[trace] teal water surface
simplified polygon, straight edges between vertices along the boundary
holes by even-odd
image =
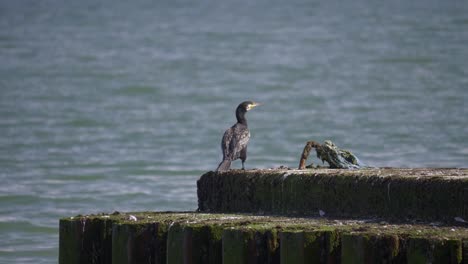
[[[193,210],[197,207],[196,180],[204,172],[215,168],[221,159],[220,142],[223,132],[235,122],[234,109],[242,100],[251,99],[265,104],[247,114],[252,136],[246,168],[296,167],[305,141],[330,139],[340,147],[351,150],[366,164],[374,166],[429,167],[468,167],[468,1],[354,1],[347,3],[340,1],[145,1],[125,2],[105,1],[0,1],[0,241],[0,263],[56,263],[58,253],[58,219],[65,216],[102,212],[152,210]],[[232,167],[241,168],[236,161]]]

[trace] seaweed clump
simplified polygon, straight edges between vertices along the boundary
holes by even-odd
[[[351,151],[338,148],[331,140],[325,140],[324,144],[320,144],[314,141],[308,141],[305,146],[303,151],[299,165],[299,169],[313,168],[313,163],[305,167],[305,163],[313,147],[316,151],[317,157],[323,162],[327,162],[330,168],[343,169],[357,169],[366,167]]]

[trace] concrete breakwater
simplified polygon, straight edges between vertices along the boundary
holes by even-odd
[[[244,215],[236,214],[208,214],[188,212],[166,213],[147,212],[106,215],[82,216],[60,219],[60,246],[59,263],[221,263],[234,263],[461,263],[468,255],[468,229],[456,226],[447,226],[392,224],[383,221],[375,222],[364,220],[313,218],[296,218]]]
[[[453,222],[459,218],[468,220],[468,169],[399,169],[393,168],[377,169],[348,170],[330,169],[300,170],[262,170],[244,171],[238,170],[221,173],[209,172],[203,175],[197,183],[198,187],[199,210],[203,212],[237,212],[305,216],[318,216],[321,211],[328,216],[339,217],[379,217],[396,220],[416,220]]]
[[[59,263],[468,263],[468,226],[463,222],[467,213],[467,170],[449,169],[416,170],[380,169],[350,171],[320,169],[299,171],[293,170],[274,170],[232,171],[221,173],[208,172],[198,180],[199,212],[151,212],[117,213],[68,217],[60,219],[60,240]],[[391,213],[393,209],[403,212]]]

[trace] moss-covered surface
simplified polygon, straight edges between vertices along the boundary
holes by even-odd
[[[222,239],[223,248],[222,253],[222,263],[261,263],[270,264],[279,263],[280,259],[279,244],[279,238],[276,228],[270,228],[265,225],[248,224],[244,226],[238,226],[234,225],[224,229]]]
[[[417,238],[411,238],[408,240],[407,259],[409,263],[463,263],[462,254],[462,241],[454,239],[438,240],[429,240],[419,237]]]
[[[462,244],[462,258],[465,264],[468,263],[468,239],[463,239]]]
[[[78,217],[65,218],[60,220],[59,242],[60,246],[59,259],[59,263],[68,263],[72,264],[79,263],[91,263],[95,264],[100,263],[110,263],[111,258],[112,236],[112,232],[113,220],[106,218],[91,218],[78,216]]]
[[[404,262],[404,254],[402,249],[400,246],[400,238],[396,235],[392,235],[360,234],[349,234],[343,234],[341,240],[341,244],[342,252],[341,250],[342,263],[399,263]]]
[[[224,230],[222,238],[223,242],[222,253],[222,263],[226,264],[247,263],[251,263],[252,253],[251,249],[253,246],[253,237],[251,232],[247,232],[242,230],[236,230],[227,228],[229,229]]]
[[[320,218],[307,218],[237,214],[212,214],[188,212],[141,212],[135,213],[104,214],[72,217],[60,219],[60,252],[59,263],[294,263],[382,263],[382,259],[387,263],[460,263],[467,260],[468,226],[402,223],[398,224],[367,220]]]
[[[280,233],[281,249],[280,251],[281,263],[305,263],[305,259],[304,255],[305,251],[304,236],[304,232],[300,231],[285,231]]]
[[[286,170],[252,170],[248,171],[232,170],[225,172],[209,172],[203,175],[197,183],[198,187],[198,198],[199,210],[203,212],[246,213],[309,216],[317,216],[321,210],[328,216],[341,217],[381,217],[393,220],[412,220],[453,222],[456,217],[468,220],[468,169],[408,169],[386,168],[373,168],[357,170],[326,169]]]
[[[153,263],[163,264],[166,263],[166,254],[167,224],[163,223],[150,223],[146,222],[140,223],[118,222],[113,224],[112,233],[112,259],[114,264],[125,263],[143,263],[149,260]]]
[[[222,245],[221,241],[223,229],[221,225],[192,224],[182,223],[173,223],[168,230],[167,249],[167,263],[197,263],[201,264],[220,263],[222,259],[221,250]]]

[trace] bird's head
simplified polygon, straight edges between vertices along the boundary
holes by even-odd
[[[238,107],[239,108],[241,108],[245,110],[245,111],[249,111],[257,106],[261,105],[260,104],[256,102],[250,101],[245,101],[241,103]]]

